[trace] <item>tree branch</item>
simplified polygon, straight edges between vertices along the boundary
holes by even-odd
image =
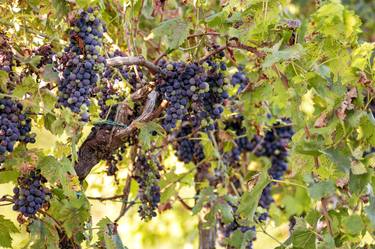
[[[125,65],[129,66],[133,65],[137,65],[146,67],[151,73],[155,74],[159,72],[160,70],[160,68],[151,62],[145,60],[145,58],[141,56],[130,56],[126,57],[116,57],[107,59],[107,62],[108,66],[112,66]]]
[[[159,116],[163,109],[162,107],[157,108],[155,112],[154,111],[158,94],[156,91],[151,91],[148,96],[145,106],[141,115],[130,123],[127,128],[117,127],[112,131],[107,129],[100,129],[92,132],[81,146],[78,152],[78,160],[75,166],[75,170],[80,180],[83,180],[88,175],[92,168],[102,160],[105,159],[123,144],[126,139],[137,129],[140,123],[149,121]]]

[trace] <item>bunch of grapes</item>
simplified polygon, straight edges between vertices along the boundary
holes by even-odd
[[[161,67],[161,73],[157,75],[156,81],[157,85],[157,91],[170,103],[166,110],[166,116],[163,123],[163,126],[168,132],[176,127],[178,121],[188,121],[194,118],[197,125],[205,129],[207,128],[214,129],[213,121],[219,118],[224,109],[223,107],[224,101],[229,97],[226,91],[227,85],[222,71],[226,69],[226,65],[222,62],[218,62],[221,58],[223,55],[212,56],[206,60],[203,64],[178,62],[167,63],[165,60],[161,60],[158,65]]]
[[[287,169],[287,165],[288,151],[287,147],[294,133],[289,121],[285,119],[285,125],[278,122],[273,125],[271,130],[268,131],[262,139],[256,137],[253,139],[257,141],[261,140],[260,144],[255,150],[255,155],[260,156],[268,157],[271,161],[271,166],[268,172],[270,176],[274,179],[280,180],[284,174]]]
[[[33,170],[29,174],[18,177],[18,186],[13,189],[14,194],[13,198],[14,202],[13,210],[21,212],[25,217],[32,217],[42,208],[46,206],[50,198],[51,194],[49,190],[43,185],[48,181],[41,175],[39,170]]]
[[[196,105],[200,98],[200,94],[209,90],[209,86],[207,82],[205,82],[206,77],[203,68],[196,63],[191,63],[187,64],[183,62],[177,62],[167,63],[164,59],[159,62],[162,73],[157,76],[157,81],[158,83],[157,90],[163,97],[165,99],[169,101],[169,105],[166,110],[166,116],[163,123],[163,127],[168,131],[176,127],[177,121],[182,121],[189,111],[197,107]]]
[[[205,157],[202,144],[200,142],[199,137],[193,130],[193,125],[189,122],[184,122],[180,129],[178,131],[176,135],[176,139],[177,141],[175,146],[177,158],[185,163],[192,162],[196,164],[202,161]]]
[[[239,93],[243,91],[249,83],[249,80],[246,75],[244,71],[244,67],[243,66],[239,66],[238,69],[238,71],[232,75],[231,82],[232,85],[234,86],[239,85],[238,92]]]
[[[35,143],[35,134],[30,133],[31,129],[31,119],[26,117],[25,113],[23,111],[23,105],[7,97],[3,97],[5,98],[0,98],[0,163],[4,161],[6,152],[12,152],[14,148],[16,142]]]
[[[260,144],[257,144],[254,152],[256,156],[261,156],[268,157],[271,161],[271,166],[268,172],[273,179],[280,180],[284,174],[287,169],[288,163],[288,151],[287,147],[294,133],[289,121],[284,119],[285,125],[278,122],[273,125],[272,129],[268,131],[262,139],[257,136],[253,137],[253,141],[261,141]],[[265,209],[269,209],[270,205],[274,201],[271,195],[271,185],[268,185],[263,191],[260,200],[259,205]],[[259,215],[259,220],[265,220],[268,214],[264,213]]]
[[[121,161],[123,160],[123,154],[125,151],[126,146],[122,146],[124,147],[121,147],[114,153],[108,158],[106,160],[108,168],[107,169],[107,175],[110,176],[115,176],[116,178],[116,174],[118,170],[117,164]]]
[[[81,11],[78,17],[73,21],[70,33],[70,44],[65,50],[68,57],[63,73],[58,85],[59,95],[58,103],[63,106],[68,107],[75,113],[81,113],[81,119],[86,122],[89,120],[89,116],[87,112],[87,108],[90,104],[89,98],[92,94],[92,90],[95,86],[99,78],[98,73],[103,70],[106,62],[104,57],[100,55],[100,50],[102,45],[101,40],[105,31],[105,27],[101,20],[95,17],[96,11],[89,7],[87,11]]]
[[[144,155],[139,155],[136,160],[134,167],[135,169],[134,178],[137,182],[139,186],[139,193],[138,193],[141,204],[138,210],[141,219],[147,220],[151,219],[157,215],[156,210],[160,201],[160,189],[159,185],[160,175],[159,170],[161,169],[156,169],[152,166]]]
[[[13,57],[13,53],[9,44],[9,38],[4,34],[6,33],[0,32],[0,70],[2,70],[8,73],[12,73],[12,67],[14,66]]]
[[[254,147],[254,143],[258,142],[254,140],[252,141],[249,140],[246,135],[246,129],[243,125],[243,116],[239,114],[237,114],[232,116],[231,115],[230,119],[224,121],[224,125],[225,125],[224,129],[226,130],[230,130],[234,132],[235,136],[234,142],[235,144],[231,151],[224,153],[223,157],[226,164],[234,167],[238,166],[238,165],[240,158],[241,153],[246,152],[251,152]]]
[[[222,113],[224,110],[223,106],[224,102],[229,96],[227,92],[227,84],[223,73],[226,69],[226,66],[221,60],[224,55],[224,51],[217,56],[208,58],[205,62],[205,68],[207,68],[206,76],[207,75],[206,81],[208,84],[208,91],[203,92],[201,98],[203,106],[203,110],[200,114],[201,118],[209,116],[212,120],[216,120],[220,118]],[[213,130],[214,128],[212,125],[211,127]]]
[[[122,93],[125,91],[119,91],[119,90],[125,81],[130,84],[131,89],[131,93],[143,86],[142,81],[143,77],[143,73],[139,68],[124,66],[106,66],[105,70],[103,74],[102,80],[98,86],[93,90],[98,99],[98,103],[101,109],[100,118],[105,119],[113,115],[116,109],[116,105],[113,103],[118,103],[125,99]],[[118,56],[125,56],[125,54],[118,50],[115,50],[115,52],[108,55],[109,59]],[[108,104],[111,99],[112,104]]]
[[[230,119],[225,121],[225,129],[234,131],[236,136],[234,148],[229,152],[224,153],[224,161],[229,165],[236,167],[240,159],[241,153],[253,152],[256,156],[269,158],[271,162],[271,166],[268,172],[273,179],[280,180],[287,169],[287,164],[288,152],[287,147],[294,133],[293,129],[290,125],[290,121],[284,120],[285,125],[278,122],[272,126],[271,130],[267,131],[264,137],[256,135],[250,140],[246,137],[246,129],[243,125],[243,117],[240,115],[233,115]],[[270,205],[274,201],[271,194],[271,185],[267,185],[264,189],[258,205],[265,209],[269,209]],[[259,215],[259,220],[265,220],[269,214],[263,213]]]

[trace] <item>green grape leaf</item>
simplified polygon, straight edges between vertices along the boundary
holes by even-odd
[[[41,97],[43,102],[44,108],[45,108],[49,111],[54,109],[57,99],[52,92],[46,89],[41,89],[40,92]]]
[[[227,13],[224,11],[222,11],[211,15],[207,17],[206,16],[205,22],[211,27],[213,27],[221,25],[225,23],[227,18]]]
[[[332,194],[335,192],[335,184],[333,181],[329,180],[327,181],[322,181],[317,183],[313,183],[309,188],[308,187],[311,198],[318,200],[319,200],[322,198]]]
[[[105,226],[104,232],[104,236],[105,248],[110,249],[126,249],[128,248],[124,246],[118,233],[117,232],[117,225],[110,223]]]
[[[197,201],[195,205],[192,210],[192,213],[195,214],[196,214],[203,208],[204,204],[208,202],[209,201],[214,199],[214,194],[213,189],[212,187],[208,187],[202,190],[201,190]]]
[[[47,248],[52,249],[58,249],[59,247],[59,236],[57,231],[50,218],[46,217],[42,220],[44,221],[38,220],[33,220],[29,227],[31,239],[30,243],[30,248],[33,249]]]
[[[267,169],[264,169],[256,178],[256,183],[252,190],[248,192],[246,192],[241,196],[240,203],[238,207],[237,214],[251,221],[252,221],[256,210],[258,205],[258,203],[264,188],[269,184],[270,180],[267,171]]]
[[[50,202],[50,206],[49,213],[60,221],[62,222],[64,230],[69,237],[73,237],[71,236],[82,228],[84,223],[87,222],[90,217],[89,210],[90,206],[88,201],[85,197],[78,193],[75,195],[80,196],[75,198],[72,195],[68,201],[68,199],[64,199],[60,201],[56,199],[52,199]]]
[[[317,249],[330,249],[335,248],[335,242],[333,237],[329,234],[325,234],[321,237],[323,237],[323,240],[318,242]]]
[[[304,48],[299,44],[294,45],[294,46],[287,48],[283,50],[278,50],[278,47],[274,47],[272,53],[268,55],[267,56],[264,61],[262,65],[264,69],[268,68],[275,64],[279,62],[298,59],[302,56],[304,52]]]
[[[19,176],[19,172],[15,171],[5,170],[7,171],[0,171],[0,184],[2,184],[10,182],[17,182],[17,177]]]
[[[364,224],[360,216],[358,215],[352,215],[350,216],[344,216],[342,219],[342,225],[345,232],[351,235],[357,235],[361,234],[361,233],[364,228]]]
[[[99,241],[103,241],[104,239],[104,233],[107,225],[112,223],[112,221],[107,217],[105,217],[101,219],[97,224],[98,228],[99,226],[99,232],[98,230],[97,234]]]
[[[370,173],[358,175],[350,174],[349,183],[349,190],[354,193],[359,194],[366,190],[366,186],[369,182],[371,177],[371,172],[368,172]]]
[[[0,89],[4,92],[8,92],[7,89],[7,84],[9,77],[7,72],[2,70],[0,70]]]
[[[56,18],[57,20],[61,20],[67,15],[69,10],[68,3],[67,1],[63,0],[52,0],[51,5],[52,3],[52,6],[55,10],[56,14]]]
[[[13,222],[7,219],[2,215],[0,215],[0,245],[1,247],[10,248],[12,247],[12,237],[9,235],[12,233],[17,233],[19,232],[17,228],[13,223]]]
[[[301,226],[295,226],[295,230],[293,232],[291,236],[291,241],[293,245],[293,248],[300,249],[315,249],[316,247],[315,243],[316,239],[316,234],[312,231],[308,229]]]
[[[252,230],[247,231],[244,233],[238,229],[236,229],[230,236],[227,243],[228,243],[228,245],[234,248],[242,249],[246,249],[250,241],[252,241],[255,237],[255,231],[250,231]]]
[[[15,88],[13,92],[13,95],[19,98],[21,98],[27,93],[33,94],[37,92],[38,88],[38,85],[36,81],[31,77],[33,76],[27,76],[22,80],[21,84],[18,84]]]
[[[137,123],[137,126],[140,130],[139,136],[139,140],[145,150],[149,149],[151,146],[152,145],[151,142],[155,140],[155,136],[152,134],[156,131],[157,135],[165,136],[165,131],[161,125],[155,122],[151,121],[152,122],[142,123]]]
[[[215,207],[216,208],[219,210],[222,218],[222,221],[226,224],[231,223],[234,219],[233,215],[233,211],[232,207],[228,204],[229,203],[225,201],[223,202],[217,203]]]
[[[146,38],[146,40],[148,39],[160,37],[164,38],[166,42],[169,49],[173,49],[177,48],[182,44],[183,44],[186,39],[188,35],[189,30],[189,26],[186,22],[179,18],[174,18],[176,19],[165,20],[167,21],[162,22],[159,26],[152,30],[151,34]]]
[[[328,156],[333,163],[335,163],[335,164],[339,170],[346,173],[350,170],[351,166],[351,163],[350,156],[343,151],[341,150],[330,148],[332,149],[320,150],[322,151],[319,151]]]

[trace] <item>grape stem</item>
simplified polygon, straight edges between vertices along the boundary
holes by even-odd
[[[190,211],[192,211],[193,208],[188,205],[178,194],[177,197],[178,201],[182,204],[183,207]]]

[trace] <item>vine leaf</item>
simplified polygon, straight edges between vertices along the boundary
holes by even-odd
[[[256,236],[254,231],[249,230],[244,233],[238,229],[236,229],[230,237],[228,243],[228,245],[234,248],[244,249],[248,248],[249,241],[252,241],[255,237]]]
[[[362,231],[364,227],[364,224],[360,216],[358,215],[350,215],[352,216],[347,216],[343,217],[342,222],[344,231],[349,234],[354,235],[359,235]]]
[[[35,249],[45,248],[54,249],[58,249],[59,247],[59,236],[57,231],[51,221],[49,217],[44,217],[43,222],[40,220],[33,220],[29,227],[30,232],[31,236],[31,243],[30,248]]]
[[[217,204],[217,209],[219,210],[222,217],[223,222],[226,224],[230,223],[234,220],[233,211],[232,207],[228,204],[229,203],[225,201]]]
[[[2,70],[0,70],[0,88],[3,92],[7,92],[7,87],[8,77],[9,79],[8,73]]]
[[[105,244],[107,249],[126,249],[128,248],[124,246],[118,233],[117,234],[117,229],[116,225],[111,223],[106,225],[104,233],[104,238]]]
[[[264,62],[263,62],[262,66],[264,69],[270,67],[276,63],[289,60],[293,60],[298,59],[302,56],[304,52],[304,48],[299,44],[297,44],[291,47],[290,47],[283,50],[278,50],[278,47],[275,46],[272,50],[273,50],[271,54],[267,55]]]
[[[51,64],[47,64],[44,68],[41,77],[42,77],[44,81],[48,82],[52,82],[57,83],[59,79],[58,72],[57,72],[53,69],[53,65]]]
[[[27,76],[22,80],[21,84],[18,84],[15,88],[13,92],[13,95],[19,98],[23,97],[26,93],[30,93],[32,94],[36,92],[37,92],[38,86],[37,82],[31,77],[33,76]]]
[[[325,181],[319,182],[318,183],[314,183],[309,187],[309,191],[311,198],[318,200],[329,195],[334,193],[335,191],[335,184],[333,181],[329,180]]]
[[[50,214],[58,220],[62,222],[65,231],[68,237],[72,237],[75,232],[80,230],[84,223],[90,218],[89,209],[89,203],[87,199],[77,193],[77,198],[70,197],[70,199],[66,199],[62,200],[52,199],[50,203],[51,205],[49,211]],[[58,194],[56,191],[54,194]]]
[[[296,222],[295,229],[292,234],[290,240],[293,244],[293,248],[297,249],[315,249],[316,247],[315,243],[316,239],[316,234],[312,231],[308,229],[307,230],[306,222],[301,218],[296,218]]]
[[[323,240],[318,243],[317,248],[320,249],[328,249],[335,248],[335,242],[331,235],[329,234],[325,234],[321,237],[323,237]]]
[[[346,173],[350,170],[351,166],[351,161],[349,156],[345,153],[334,148],[332,148],[328,149],[319,151],[328,156],[329,159],[336,165],[339,170]]]
[[[267,171],[267,169],[264,169],[261,173],[260,175],[256,176],[256,183],[252,190],[250,192],[246,192],[242,195],[239,206],[238,207],[237,214],[242,215],[240,216],[245,217],[249,220],[252,221],[260,198],[264,188],[269,184],[270,180]]]
[[[10,248],[13,246],[11,245],[12,239],[9,233],[17,233],[19,232],[17,228],[10,220],[6,219],[5,219],[3,215],[0,215],[0,246],[3,247]]]
[[[214,195],[214,191],[212,187],[208,187],[204,189],[200,192],[200,193],[199,197],[195,205],[192,210],[192,214],[196,214],[203,208],[204,204],[210,200],[212,200]]]
[[[108,217],[106,217],[102,219],[96,224],[99,226],[99,230],[97,234],[99,240],[103,247],[107,248],[108,249],[128,249],[123,244],[119,235],[117,231],[117,225],[112,222]]]
[[[164,38],[166,42],[169,49],[174,49],[179,47],[186,39],[188,35],[189,29],[189,25],[181,19],[179,18],[175,18],[177,19],[172,19],[162,22],[159,26],[152,30],[151,34],[145,39],[148,40],[154,38],[160,37]]]
[[[15,171],[11,171],[7,170],[9,171],[1,171],[0,174],[0,184],[2,184],[6,183],[11,182],[11,181],[16,183],[17,182],[17,178],[19,175],[19,173]]]
[[[64,193],[68,195],[69,196],[74,196],[76,192],[72,191],[72,186],[70,186],[69,177],[69,176],[73,175],[74,177],[75,173],[75,172],[69,160],[67,159],[62,160],[61,162],[51,156],[48,156],[41,158],[38,163],[38,168],[40,168],[42,172],[42,173],[50,183],[58,183],[62,185],[64,190]]]
[[[165,131],[160,124],[152,121],[151,122],[143,123],[139,122],[138,121],[137,126],[140,130],[139,136],[139,140],[145,150],[149,149],[153,140],[155,140],[155,136],[153,136],[154,131],[155,132],[159,135],[162,135],[162,137],[157,136],[159,137],[156,138],[161,138],[165,136]]]

